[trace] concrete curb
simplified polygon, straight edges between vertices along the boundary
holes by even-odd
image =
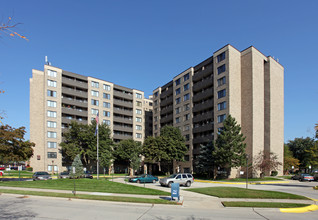
[[[224,184],[241,185],[246,185],[246,182],[224,182],[216,181],[200,180],[195,180],[195,182],[210,183],[220,184]],[[276,184],[287,183],[291,183],[288,181],[269,181],[267,182],[248,182],[248,184],[253,185],[270,184]]]
[[[301,213],[310,212],[318,210],[318,205],[313,204],[313,205],[308,206],[299,208],[280,208],[280,212],[289,213]]]

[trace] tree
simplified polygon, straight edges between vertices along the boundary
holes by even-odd
[[[164,148],[165,149],[168,156],[167,159],[171,161],[175,160],[178,161],[183,161],[185,155],[188,151],[187,147],[186,147],[184,138],[181,133],[181,132],[178,128],[171,126],[165,126],[161,129],[160,136],[160,146]]]
[[[284,172],[287,173],[288,173],[288,172],[292,167],[297,168],[299,165],[300,164],[298,159],[294,158],[292,153],[289,149],[288,145],[285,144],[284,147]]]
[[[96,163],[97,155],[97,140],[95,134],[96,125],[96,121],[93,120],[91,124],[89,125],[80,124],[75,121],[72,121],[67,131],[63,133],[63,142],[59,144],[62,148],[62,152],[64,161],[73,161],[76,155],[80,155],[83,161],[84,167],[91,166]],[[101,159],[103,166],[106,166],[113,157],[113,142],[110,136],[111,132],[109,128],[106,124],[98,125],[99,129],[99,152],[101,156]]]
[[[119,142],[117,146],[115,148],[115,153],[117,158],[128,162],[129,164],[130,171],[130,175],[133,175],[133,170],[137,169],[140,165],[136,168],[137,158],[139,158],[141,153],[142,149],[141,143],[133,140],[131,139],[126,139],[128,140],[123,140]]]
[[[213,156],[212,158],[212,153],[214,149],[214,142],[211,142],[206,145],[200,145],[200,154],[197,156],[195,164],[196,166],[197,172],[201,174],[206,174],[209,179],[211,175],[215,165],[214,160]]]
[[[28,161],[33,154],[33,150],[32,147],[36,146],[33,142],[27,141],[24,140],[24,136],[26,132],[25,127],[13,128],[11,126],[7,125],[4,125],[0,126],[0,161],[2,161],[2,163],[6,163],[10,161]]]
[[[72,169],[71,171],[71,175],[69,175],[73,178],[77,178],[81,177],[84,173],[83,166],[82,162],[80,158],[80,154],[76,155],[72,164],[73,170],[75,167],[75,172],[74,174]]]
[[[316,134],[315,136],[318,140],[318,122],[315,126]]]
[[[312,138],[306,137],[308,138],[296,138],[292,141],[289,141],[287,144],[289,148],[292,152],[294,157],[298,159],[300,163],[300,167],[301,169],[305,169],[316,162],[317,148],[317,146],[315,149],[315,142],[313,138]]]
[[[161,139],[159,136],[157,137],[148,136],[143,143],[142,154],[146,157],[144,158],[152,162],[158,162],[159,170],[161,173],[161,161],[164,160],[169,160],[169,156],[167,151],[163,146],[163,144],[161,144]]]
[[[246,149],[246,143],[244,143],[245,138],[241,132],[241,127],[237,123],[235,119],[230,114],[223,122],[223,129],[221,129],[214,144],[215,147],[213,153],[212,151],[212,156],[214,160],[216,165],[214,169],[214,179],[216,176],[217,166],[230,169],[230,168],[242,166],[246,160],[245,147]]]
[[[282,163],[278,161],[278,156],[274,153],[272,152],[260,151],[258,155],[253,159],[254,161],[254,169],[259,170],[261,173],[261,178],[263,178],[266,173],[267,175],[271,172],[269,171],[276,171],[281,164],[282,166]]]
[[[1,21],[0,26],[0,37],[3,34],[7,36],[14,37],[16,36],[23,39],[28,40],[24,35],[22,35],[15,31],[16,27],[22,23],[13,23],[13,17],[9,17],[7,21],[2,23]]]

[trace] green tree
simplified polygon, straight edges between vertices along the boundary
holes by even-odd
[[[197,172],[201,174],[205,175],[209,178],[210,178],[212,173],[215,165],[213,155],[212,157],[212,153],[214,149],[214,142],[211,142],[206,145],[200,145],[200,153],[197,157],[195,163]]]
[[[97,154],[97,137],[95,136],[96,122],[94,119],[90,125],[80,124],[75,121],[72,121],[67,131],[63,133],[63,142],[59,144],[62,148],[62,150],[64,161],[73,161],[76,155],[80,155],[83,161],[84,167],[92,166],[92,164],[96,164]],[[109,128],[106,124],[98,125],[99,131],[99,152],[101,161],[105,166],[113,157],[113,142],[110,136],[111,132]]]
[[[261,178],[262,178],[266,175],[270,175],[268,174],[272,171],[276,171],[278,168],[278,167],[282,165],[282,163],[278,161],[278,155],[272,152],[260,151],[258,155],[253,159],[254,163],[254,167],[252,167],[256,170],[259,170],[261,173]]]
[[[0,127],[0,160],[2,163],[6,163],[10,161],[28,161],[33,154],[33,148],[35,144],[29,141],[24,141],[24,136],[26,132],[24,127],[14,128],[8,125],[3,125],[1,126]]]
[[[181,133],[181,132],[178,128],[171,126],[165,126],[161,129],[160,136],[160,146],[164,148],[165,149],[168,156],[167,159],[171,161],[171,162],[174,160],[179,161],[183,161],[185,155],[188,151],[187,147],[186,147],[184,138]]]
[[[287,145],[292,152],[294,157],[298,159],[300,163],[300,168],[302,169],[306,169],[315,162],[316,153],[315,146],[315,142],[313,138],[312,138],[306,137],[308,138],[296,138],[293,140],[288,142]]]
[[[139,158],[142,151],[142,146],[140,142],[132,140],[133,139],[126,139],[128,140],[123,140],[119,142],[117,146],[115,146],[115,150],[116,158],[123,160],[128,162],[130,170],[130,175],[133,175],[133,170],[137,169],[138,167],[136,169],[137,158]]]
[[[285,144],[284,147],[284,173],[286,173],[287,175],[288,172],[292,167],[297,168],[298,168],[299,164],[300,164],[298,159],[297,159],[293,157],[293,153],[290,150],[287,144]]]
[[[246,143],[244,143],[245,139],[244,135],[241,132],[241,126],[237,124],[236,120],[230,114],[223,122],[223,127],[220,131],[214,144],[215,147],[213,153],[212,151],[212,156],[214,160],[216,165],[214,169],[214,178],[216,177],[217,167],[227,168],[228,169],[241,166],[245,164],[246,158],[245,150],[246,148]]]
[[[143,144],[142,153],[145,157],[146,160],[153,163],[157,162],[159,167],[159,171],[161,172],[161,161],[164,160],[169,160],[169,156],[167,150],[168,149],[165,149],[161,143],[161,139],[159,136],[157,137],[148,136],[145,140]]]
[[[77,178],[81,177],[84,173],[83,166],[82,162],[80,158],[80,154],[76,155],[72,164],[72,168],[70,176],[73,178]],[[75,168],[75,173],[73,173],[73,169]]]

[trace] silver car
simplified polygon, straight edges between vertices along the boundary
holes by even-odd
[[[161,185],[162,186],[168,186],[170,188],[172,183],[178,183],[185,186],[190,187],[193,182],[194,182],[194,178],[193,178],[192,174],[186,173],[177,173],[179,174],[174,174],[166,178],[163,178],[159,180],[159,182]]]
[[[38,180],[51,180],[52,178],[50,174],[46,172],[42,171],[43,172],[35,172],[32,177],[33,177],[33,181]]]

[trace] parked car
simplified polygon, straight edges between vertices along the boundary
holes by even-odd
[[[35,172],[32,177],[33,179],[33,181],[38,180],[48,180],[52,179],[51,175],[47,172],[42,171],[40,172]]]
[[[5,170],[5,167],[0,167],[0,170]]]
[[[61,172],[58,177],[58,178],[63,179],[71,178],[70,177],[70,175],[68,171],[64,171],[66,172]]]
[[[314,181],[318,181],[318,173],[316,173],[312,176],[314,177]]]
[[[86,178],[93,179],[93,178],[92,174],[88,171],[84,171],[84,174],[80,177],[82,178]]]
[[[159,182],[161,185],[162,186],[168,186],[170,188],[172,183],[178,183],[185,186],[190,187],[193,182],[194,182],[194,178],[193,178],[192,174],[188,173],[177,173],[179,174],[174,174],[166,178],[163,178],[159,180]]]
[[[292,180],[307,181],[314,181],[314,177],[309,174],[297,174],[291,177]]]
[[[154,183],[158,181],[158,177],[153,176],[149,174],[143,174],[143,175],[135,177],[129,178],[129,182],[145,183]]]

